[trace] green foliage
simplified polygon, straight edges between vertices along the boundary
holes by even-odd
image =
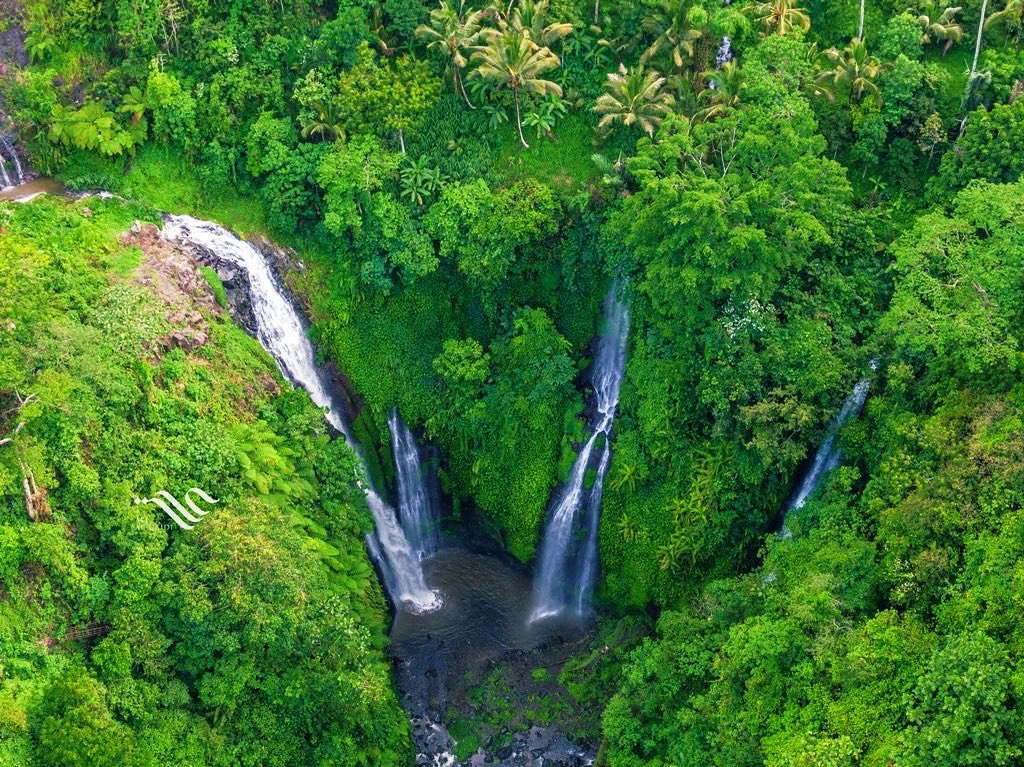
[[[5,210],[0,273],[4,322],[0,338],[0,579],[0,700],[4,701],[4,757],[41,765],[286,764],[399,765],[410,758],[405,722],[390,684],[384,655],[384,600],[362,543],[370,518],[353,480],[358,462],[342,441],[328,441],[321,413],[302,392],[290,391],[261,347],[218,312],[204,310],[211,340],[191,351],[170,348],[164,338],[177,319],[137,281],[138,254],[115,237],[144,212],[132,206],[90,198],[85,204],[47,198]],[[177,496],[198,485],[219,501],[194,531],[181,531],[153,507],[131,501],[165,488]],[[29,477],[46,494],[30,521],[22,485]]]
[[[38,204],[0,209],[0,440],[26,424],[0,451],[0,762],[16,764],[399,764],[409,760],[404,724],[387,679],[382,599],[360,543],[371,522],[350,480],[357,466],[343,444],[327,441],[319,414],[300,393],[276,393],[274,365],[235,327],[211,315],[209,344],[190,352],[165,348],[169,324],[160,304],[132,278],[140,256],[112,237],[136,219],[159,220],[151,205],[289,239],[307,267],[288,279],[312,313],[312,334],[362,407],[356,427],[376,473],[387,464],[385,413],[395,405],[442,450],[444,490],[521,560],[531,559],[551,495],[582,439],[587,356],[609,275],[619,273],[632,309],[629,360],[603,504],[599,602],[613,611],[659,607],[658,634],[639,645],[639,618],[604,622],[597,645],[566,664],[560,679],[580,704],[605,709],[600,759],[613,766],[1017,764],[1021,742],[1020,489],[1021,152],[1024,81],[1018,2],[989,4],[977,76],[961,106],[982,4],[866,3],[864,40],[856,40],[858,3],[547,2],[431,7],[415,0],[333,4],[40,0],[24,9],[26,44],[30,65],[3,78],[4,105],[34,166],[82,188],[106,187],[146,206]],[[882,362],[864,417],[839,434],[844,459],[814,499],[786,521],[794,539],[762,541],[847,390],[875,356]],[[214,488],[223,505],[188,539],[130,502],[133,494],[198,484]],[[560,697],[529,691],[519,713],[496,681],[482,694],[507,721],[568,715]],[[47,490],[50,521],[28,523],[21,484],[27,471]],[[462,757],[482,742],[473,719],[454,722]],[[714,57],[725,35],[736,58],[719,68]],[[203,273],[221,307],[224,286]]]
[[[939,174],[932,187],[934,197],[964,187],[973,179],[982,179],[994,182],[1011,182],[1017,180],[1024,171],[1024,161],[1016,149],[1024,138],[1024,99],[1018,99],[1015,103],[998,105],[990,111],[980,108],[969,114],[965,133],[957,142],[953,151],[948,151],[943,157]]]
[[[866,421],[841,436],[849,467],[834,472],[816,498],[786,520],[794,536],[769,538],[759,571],[706,584],[697,600],[660,617],[657,638],[644,643],[628,660],[621,689],[607,706],[603,722],[608,764],[802,765],[807,764],[1013,764],[1020,758],[1019,663],[1020,630],[1006,621],[1019,586],[1006,574],[1019,555],[1006,556],[1021,534],[1021,431],[1016,389],[1016,328],[1003,323],[996,306],[1015,313],[1013,254],[1022,231],[1019,187],[977,183],[960,193],[950,211],[925,214],[893,247],[897,265],[894,298],[879,325],[887,365],[884,389],[869,402]],[[975,306],[987,312],[985,320],[969,320]],[[959,320],[993,331],[969,333]],[[989,260],[995,252],[1006,258],[997,266]]]
[[[144,118],[130,122],[127,127],[121,125],[114,114],[108,111],[98,102],[90,102],[76,111],[59,105],[54,108],[52,123],[48,133],[48,139],[53,142],[82,149],[95,150],[106,156],[116,156],[131,150],[145,139],[148,125]]]

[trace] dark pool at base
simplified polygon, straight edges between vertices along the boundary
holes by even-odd
[[[419,764],[454,765],[450,752],[451,741],[443,726],[449,695],[459,695],[469,672],[478,671],[492,662],[536,648],[578,639],[589,627],[574,619],[554,619],[531,625],[528,621],[532,597],[532,583],[529,573],[501,555],[459,547],[445,548],[423,564],[427,583],[444,595],[441,609],[420,615],[398,610],[391,630],[391,650],[396,659],[396,674],[402,705],[410,716]],[[545,741],[551,744],[544,752],[544,765],[583,764],[591,761],[584,748],[579,750],[550,728],[544,728]],[[489,761],[495,765],[528,765],[537,763],[529,750]]]

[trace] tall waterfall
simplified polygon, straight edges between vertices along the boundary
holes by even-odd
[[[294,384],[306,389],[315,404],[326,409],[326,420],[345,437],[345,441],[363,461],[361,450],[353,439],[334,398],[316,362],[315,353],[299,313],[286,295],[259,249],[216,224],[185,216],[167,216],[162,233],[165,239],[198,247],[243,271],[249,283],[251,303],[259,340],[276,361],[283,375]],[[414,611],[428,611],[439,606],[439,595],[427,587],[419,558],[410,545],[394,511],[369,484],[360,482],[376,524],[376,531],[368,537],[368,544],[379,565],[389,592],[396,604],[401,602]]]
[[[605,330],[599,342],[593,368],[593,386],[597,408],[591,435],[580,451],[566,484],[559,494],[543,536],[535,579],[531,622],[562,613],[570,605],[581,615],[588,611],[598,565],[598,549],[597,542],[603,483],[610,461],[609,437],[618,403],[619,391],[625,368],[629,316],[627,307],[617,294],[617,284],[613,284],[605,302]],[[592,461],[598,440],[601,441],[600,455],[593,484],[589,491],[585,488],[586,473]],[[581,511],[586,512],[584,540],[580,547],[577,535]]]
[[[405,535],[412,549],[421,560],[435,554],[439,545],[439,517],[434,500],[428,491],[419,449],[414,436],[403,421],[395,407],[389,417],[389,426],[394,457],[398,490],[400,522]]]
[[[791,532],[786,525],[786,517],[790,511],[802,508],[813,494],[826,474],[838,466],[841,459],[841,452],[836,442],[837,435],[846,422],[858,416],[866,400],[870,387],[870,377],[860,379],[845,400],[839,412],[831,424],[824,441],[816,453],[796,492],[791,498],[783,514],[782,527],[782,535],[787,538],[791,536]],[[878,364],[873,360],[871,364],[873,370]]]

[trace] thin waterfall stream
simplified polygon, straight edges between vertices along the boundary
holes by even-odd
[[[391,412],[388,420],[395,466],[400,522],[406,537],[414,553],[422,560],[436,554],[440,544],[439,533],[439,517],[436,500],[428,490],[425,471],[421,461],[421,451],[413,434],[401,418],[397,408]]]
[[[857,382],[851,392],[844,401],[839,412],[830,425],[823,442],[816,452],[797,489],[787,504],[782,517],[781,534],[788,539],[792,534],[786,524],[786,518],[791,511],[801,509],[812,496],[825,476],[839,465],[842,457],[837,438],[843,426],[852,419],[857,418],[865,403],[870,389],[871,379],[867,375]],[[877,360],[871,360],[871,370],[877,369]]]
[[[619,286],[616,281],[607,294],[604,310],[604,331],[599,341],[593,367],[592,384],[597,406],[591,435],[580,450],[566,483],[560,492],[543,535],[534,582],[531,622],[558,616],[571,606],[579,617],[590,610],[590,598],[596,578],[599,557],[597,541],[604,478],[610,462],[609,438],[618,404],[619,391],[624,373],[629,324],[628,307],[619,295]],[[601,454],[592,485],[586,486],[587,474],[599,439]],[[581,520],[581,515],[585,515],[582,547],[577,534]]]
[[[8,190],[25,183],[26,179],[19,155],[14,145],[14,140],[0,129],[0,190]]]
[[[186,216],[166,216],[162,235],[170,241],[192,245],[241,270],[249,283],[249,293],[258,339],[276,361],[283,375],[296,385],[305,389],[315,404],[324,409],[327,421],[336,429],[365,464],[361,448],[354,440],[323,374],[316,362],[316,356],[300,314],[285,293],[262,252],[256,247],[216,224]],[[427,586],[419,556],[410,543],[395,511],[368,482],[359,481],[376,524],[375,532],[368,536],[367,543],[381,570],[385,585],[394,602],[414,612],[423,612],[437,609],[442,601],[438,592]]]

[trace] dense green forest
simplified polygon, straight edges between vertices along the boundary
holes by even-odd
[[[1024,764],[1024,187],[1024,15],[1022,0],[970,0],[958,8],[924,0],[494,0],[488,5],[442,0],[0,0],[0,32],[22,31],[26,64],[0,67],[3,109],[32,166],[77,190],[109,189],[121,198],[0,203],[0,765],[406,765],[415,758],[386,661],[387,605],[361,540],[373,523],[352,477],[358,463],[304,393],[290,389],[260,346],[229,320],[217,275],[183,261],[145,225],[184,211],[292,246],[306,265],[286,278],[312,318],[311,336],[362,404],[354,430],[365,445],[384,445],[392,407],[439,449],[449,521],[481,528],[523,564],[533,561],[552,492],[567,476],[583,436],[587,373],[609,280],[620,279],[633,322],[600,526],[599,653],[569,661],[561,681],[579,704],[600,711],[598,765],[625,766],[897,767]],[[793,487],[851,387],[867,375],[873,388],[862,415],[839,434],[843,460],[779,536],[777,523]],[[172,537],[134,496],[216,486],[218,507],[190,536]],[[388,464],[369,451],[370,473],[388,474]]]

